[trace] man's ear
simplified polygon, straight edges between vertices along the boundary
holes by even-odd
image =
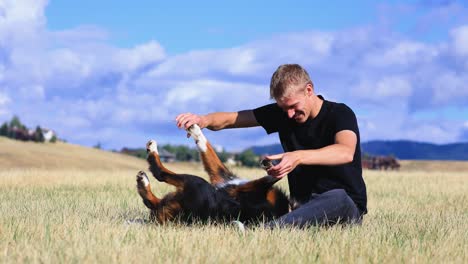
[[[311,84],[307,84],[306,87],[306,94],[309,96],[313,95],[313,86]]]

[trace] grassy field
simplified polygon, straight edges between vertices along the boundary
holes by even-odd
[[[47,263],[102,262],[211,263],[275,262],[300,263],[322,262],[329,263],[399,263],[404,262],[429,263],[468,263],[468,171],[463,163],[458,170],[441,169],[437,171],[417,168],[413,163],[411,170],[396,172],[365,171],[365,179],[368,187],[369,213],[361,226],[323,228],[268,230],[260,228],[249,229],[244,235],[229,226],[209,225],[188,227],[175,224],[161,226],[154,224],[138,224],[138,219],[148,219],[148,213],[135,190],[135,173],[147,167],[143,161],[120,155],[66,144],[48,145],[12,142],[0,137],[0,263],[35,262]],[[187,163],[167,164],[171,170],[204,175],[200,165]],[[241,176],[249,178],[263,176],[260,169],[232,168]],[[152,180],[154,192],[159,196],[171,190],[168,186]],[[280,181],[279,185],[287,189],[286,181]],[[441,162],[440,168],[452,166]]]

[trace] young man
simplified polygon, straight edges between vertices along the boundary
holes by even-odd
[[[317,224],[333,224],[338,222],[351,223],[359,223],[363,215],[367,213],[367,201],[366,188],[362,175],[360,144],[359,132],[356,117],[352,110],[344,104],[327,101],[321,95],[315,95],[313,84],[308,74],[299,64],[286,64],[278,67],[271,79],[270,88],[270,96],[277,102],[254,109],[235,112],[221,112],[199,115],[188,113],[180,114],[176,119],[178,128],[187,128],[196,123],[202,128],[207,128],[211,130],[219,130],[227,128],[236,128],[262,126],[268,134],[277,132],[285,153],[268,156],[267,159],[281,159],[280,163],[267,170],[268,174],[280,178],[288,176],[291,197],[302,205],[269,225],[292,225],[301,227]]]

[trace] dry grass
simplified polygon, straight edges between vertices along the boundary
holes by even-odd
[[[174,224],[163,226],[152,224],[127,224],[127,220],[146,219],[148,214],[135,190],[135,175],[138,170],[146,168],[146,164],[139,160],[133,164],[133,159],[120,156],[109,158],[106,153],[92,151],[86,156],[87,149],[81,149],[83,157],[109,162],[100,168],[97,161],[92,169],[83,170],[84,160],[76,163],[70,155],[66,160],[56,157],[60,164],[75,164],[69,168],[55,165],[44,159],[51,167],[34,166],[30,167],[7,166],[0,171],[0,262],[10,263],[25,262],[69,263],[73,262],[136,263],[148,262],[205,263],[281,262],[294,263],[328,262],[337,263],[398,263],[405,262],[428,263],[468,263],[468,171],[448,172],[427,172],[415,171],[383,172],[365,171],[369,200],[369,212],[361,226],[323,228],[270,230],[256,228],[249,230],[243,235],[231,227],[223,225],[186,226]],[[204,175],[199,164],[167,164],[171,170]],[[242,168],[233,168],[240,176],[257,177],[263,175],[262,171]],[[160,196],[171,190],[167,185],[152,180],[155,191]],[[119,169],[107,170],[113,164]],[[286,181],[280,181],[281,185],[286,188]],[[0,164],[6,163],[0,155]],[[65,144],[56,148],[69,148]]]
[[[449,171],[454,172],[463,172],[468,173],[468,161],[437,161],[415,160],[402,160],[401,163],[401,171],[422,171],[426,172],[441,171],[445,172]]]

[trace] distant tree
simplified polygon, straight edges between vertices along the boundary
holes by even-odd
[[[216,152],[218,156],[221,161],[222,162],[226,162],[230,155],[229,153],[223,150],[222,152]]]
[[[240,162],[241,160],[242,165],[249,167],[254,167],[258,166],[259,162],[259,159],[257,155],[250,149],[248,149],[238,154],[237,158]]]
[[[57,141],[57,137],[54,135],[53,135],[50,141],[51,143],[55,143]]]
[[[176,158],[177,159],[183,161],[193,161],[197,160],[198,154],[197,152],[192,149],[186,146],[177,146],[175,150]]]
[[[34,134],[34,141],[37,142],[41,142],[41,143],[45,142],[45,139],[40,126],[37,126],[35,131]]]
[[[94,148],[99,149],[103,148],[102,147],[100,142],[97,143],[97,144],[92,147]]]
[[[146,159],[147,154],[146,149],[142,149],[142,148],[140,149],[136,149],[132,151],[133,154],[131,155],[133,155],[140,158]]]
[[[9,132],[9,128],[7,123],[5,121],[0,128],[0,135],[3,136],[8,136]]]
[[[20,119],[16,116],[13,116],[12,120],[10,122],[10,128],[16,127],[23,130],[27,130],[27,127],[21,123]]]
[[[187,147],[187,146],[182,145],[176,146],[168,144],[162,146],[162,149],[164,149],[176,155],[176,159],[180,161],[199,161],[200,159],[198,152],[196,149]]]

